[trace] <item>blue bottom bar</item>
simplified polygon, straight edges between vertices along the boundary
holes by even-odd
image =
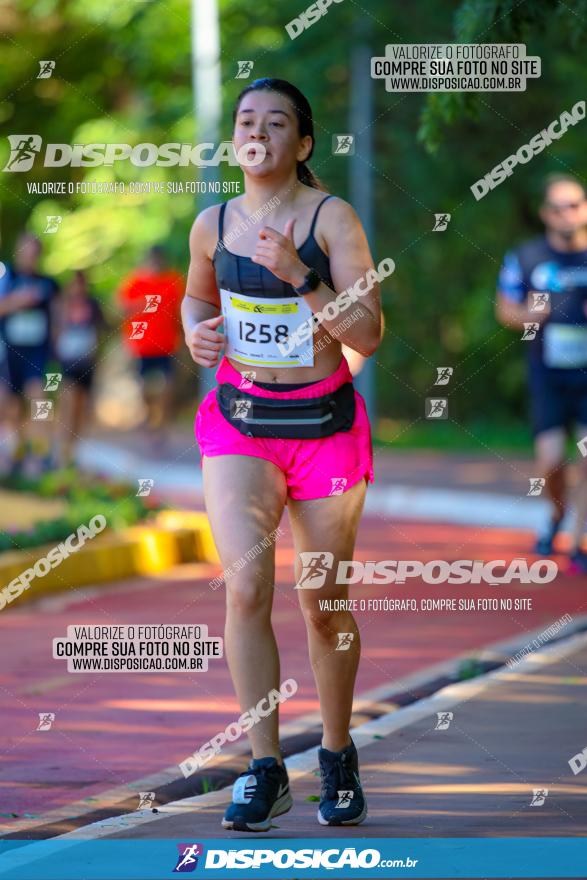
[[[184,875],[230,880],[241,877],[298,880],[305,878],[363,878],[367,880],[390,878],[530,878],[587,878],[587,838],[400,838],[264,839],[246,836],[232,839],[152,840],[52,840],[42,841],[0,840],[0,880],[163,880]]]

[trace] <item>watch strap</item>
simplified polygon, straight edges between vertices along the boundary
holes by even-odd
[[[319,274],[315,269],[311,268],[307,273],[301,286],[293,288],[296,294],[302,295],[313,291],[320,285],[322,280]]]

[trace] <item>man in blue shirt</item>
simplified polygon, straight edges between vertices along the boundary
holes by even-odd
[[[4,353],[0,379],[16,400],[18,408],[17,432],[19,437],[15,463],[19,465],[26,455],[25,468],[32,476],[47,466],[51,442],[49,428],[45,421],[32,419],[31,401],[48,397],[44,392],[45,376],[52,353],[52,319],[54,300],[59,288],[54,280],[38,271],[42,247],[38,238],[26,232],[17,241],[13,266],[8,266],[0,279],[0,346]]]
[[[572,534],[570,555],[573,570],[587,573],[587,555],[581,547],[587,513],[587,442],[580,443],[587,435],[587,201],[585,187],[569,175],[553,175],[546,180],[540,216],[545,226],[545,234],[522,245],[506,254],[499,276],[496,309],[497,318],[504,326],[521,330],[527,356],[530,404],[538,469],[545,482],[545,490],[553,506],[548,527],[537,539],[535,551],[541,555],[549,555],[567,507],[565,446],[567,429],[574,424],[582,457],[579,461],[575,503],[577,518]]]

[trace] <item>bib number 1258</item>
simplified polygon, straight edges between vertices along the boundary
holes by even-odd
[[[279,324],[272,327],[270,324],[264,323],[257,325],[251,322],[239,320],[239,338],[244,341],[256,343],[269,343],[271,342],[280,343],[285,341],[288,335],[288,327],[284,324]],[[273,330],[274,335],[272,336],[271,330]]]

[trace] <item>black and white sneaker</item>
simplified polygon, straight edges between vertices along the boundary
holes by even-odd
[[[267,757],[252,760],[247,771],[241,774],[234,783],[232,803],[228,807],[222,822],[223,827],[228,830],[259,832],[271,829],[271,819],[289,811],[293,805],[287,772],[284,765],[280,765],[274,757]]]
[[[358,755],[355,746],[351,739],[351,744],[340,752],[333,752],[323,748],[318,749],[319,765],[322,785],[320,803],[317,815],[319,823],[323,825],[354,825],[362,823],[367,816],[367,806],[359,778]]]

